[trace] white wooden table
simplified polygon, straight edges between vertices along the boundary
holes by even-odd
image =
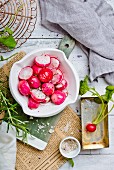
[[[89,150],[81,151],[80,155],[74,159],[75,164],[74,168],[70,167],[69,163],[67,163],[60,168],[60,170],[71,170],[69,169],[76,170],[114,170],[114,132],[113,134],[114,126],[114,110],[109,116],[109,131],[110,147],[105,149],[93,150]],[[1,55],[6,57],[10,56],[15,53],[19,51],[24,51],[27,53],[35,49],[45,48],[49,47],[50,48],[57,48],[59,43],[63,36],[57,33],[54,33],[49,31],[40,25],[40,12],[38,9],[38,18],[35,30],[34,31],[28,41],[24,44],[18,49],[14,50],[13,52],[9,52]],[[69,58],[69,59],[72,63],[76,69],[79,75],[81,81],[88,73],[89,70],[88,65],[88,60],[87,58],[80,48],[76,45],[74,49]],[[101,94],[103,93],[105,88],[107,85],[105,81],[101,78],[100,79],[99,77],[98,82],[94,82],[90,84],[95,87]],[[114,0],[107,0],[110,4],[114,7]],[[76,105],[78,108],[78,102],[74,105],[72,105],[72,107],[76,112]],[[3,61],[2,65],[5,63]]]

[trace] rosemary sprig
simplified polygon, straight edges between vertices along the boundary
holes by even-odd
[[[20,136],[20,130],[22,130],[22,136],[21,136],[23,139],[24,140],[28,139],[27,138],[27,134],[29,134],[29,129],[27,128],[27,124],[22,121],[19,118],[18,120],[18,116],[17,107],[19,106],[18,103],[14,102],[14,100],[10,99],[9,94],[9,89],[6,88],[1,85],[3,85],[0,81],[0,113],[4,111],[5,111],[5,117],[2,119],[8,123],[7,131],[9,130],[9,126],[14,126],[16,129],[17,134],[16,132],[16,134],[19,138]]]

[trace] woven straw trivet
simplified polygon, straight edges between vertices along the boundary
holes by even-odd
[[[67,160],[60,154],[59,149],[59,144],[62,139],[67,136],[72,136],[76,137],[80,142],[81,140],[81,125],[79,117],[76,114],[70,107],[67,107],[60,113],[61,115],[59,122],[57,124],[46,148],[44,151],[40,151],[34,148],[19,141],[17,141],[17,153],[16,170],[58,170],[60,166],[62,166]],[[8,76],[10,71],[10,69],[13,63],[21,59],[25,54],[24,52],[21,52],[17,54],[9,62],[0,69],[0,72],[1,80],[7,80],[6,75]]]

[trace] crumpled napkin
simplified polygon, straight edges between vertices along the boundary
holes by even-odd
[[[5,122],[1,124],[0,127],[0,170],[15,170],[16,154],[16,136],[14,131],[12,131],[14,132],[10,131],[8,133],[6,132],[7,128],[6,126],[7,126]]]
[[[92,81],[98,77],[103,76],[108,83],[114,85],[114,12],[111,6],[104,0],[60,0],[62,1],[56,0],[40,0],[42,23],[45,27],[53,31],[62,33],[65,31],[85,47],[87,47],[87,51],[86,53],[88,57],[89,62],[90,74],[90,80]]]

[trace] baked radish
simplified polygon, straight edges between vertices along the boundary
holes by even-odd
[[[33,89],[31,92],[31,96],[35,101],[41,103],[39,102],[44,102],[46,97],[46,95],[41,91],[37,89]]]
[[[34,75],[38,75],[42,68],[39,67],[35,64],[32,66],[33,72]]]
[[[42,86],[42,91],[45,95],[49,96],[53,94],[55,89],[53,84],[51,83],[44,83]]]
[[[56,85],[56,89],[59,90],[64,90],[67,86],[67,81],[64,79],[62,79],[60,83]]]
[[[28,80],[28,82],[31,88],[39,88],[41,84],[38,78],[39,77],[33,76]]]
[[[33,69],[29,66],[25,66],[27,67],[22,68],[20,72],[19,73],[19,79],[26,80],[28,80],[33,74]]]
[[[19,92],[23,95],[26,96],[30,94],[30,87],[27,81],[25,80],[21,80],[20,82],[19,80],[18,88]]]
[[[42,68],[42,69],[39,74],[39,79],[41,82],[45,82],[45,83],[50,81],[51,79],[52,81],[53,76],[53,72],[48,68]]]
[[[63,75],[60,69],[54,70],[56,69],[52,70],[53,72],[53,77],[52,82],[55,86],[55,84],[59,84],[61,81],[63,77]]]
[[[31,109],[35,109],[39,107],[40,103],[37,102],[30,97],[28,100],[28,107]]]
[[[65,100],[66,98],[66,94],[64,92],[57,90],[52,94],[51,99],[54,104],[58,105],[62,104]]]
[[[51,60],[49,55],[39,55],[41,56],[36,56],[35,58],[35,62],[37,66],[42,67],[46,67],[50,65]]]
[[[57,58],[53,57],[51,57],[51,62],[49,66],[48,67],[48,68],[53,69],[58,69],[58,68],[60,64],[59,60]]]

